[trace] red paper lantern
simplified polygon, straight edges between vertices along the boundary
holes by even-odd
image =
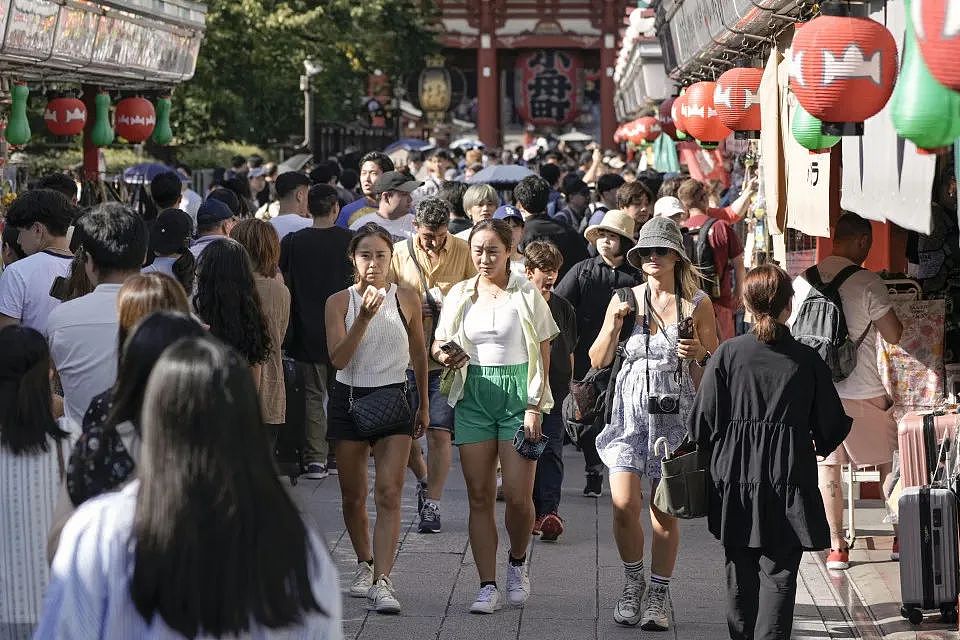
[[[717,83],[713,82],[698,82],[687,88],[683,122],[686,132],[700,142],[709,145],[714,145],[720,142],[730,135],[731,131],[719,118],[714,103],[714,95]]]
[[[685,117],[686,103],[686,92],[675,98],[671,108],[671,115],[674,125],[675,130],[679,133],[686,133]]]
[[[655,141],[662,131],[656,117],[650,116],[645,116],[637,119],[633,123],[633,130],[630,141],[638,145]]]
[[[868,18],[831,15],[822,15],[797,28],[792,47],[792,62],[790,74],[790,86],[800,103],[808,113],[824,122],[825,133],[862,135],[863,121],[878,113],[889,99],[893,91],[898,64],[896,43],[891,33],[881,24]]]
[[[140,97],[128,97],[117,103],[115,114],[115,132],[121,137],[132,143],[139,143],[145,141],[152,133],[156,123],[156,116],[153,104],[144,98]]]
[[[676,127],[672,113],[672,107],[677,98],[672,96],[660,104],[659,111],[659,122],[662,132],[666,134],[672,138],[676,138]]]
[[[87,108],[80,99],[73,97],[60,97],[49,101],[43,113],[44,120],[49,131],[56,136],[73,136],[82,133],[87,117]]]
[[[714,104],[719,118],[723,124],[735,132],[737,138],[758,138],[761,124],[760,104],[758,93],[763,71],[758,68],[737,67],[727,70],[718,78],[714,95]]]
[[[955,91],[960,91],[960,31],[960,14],[954,0],[912,0],[912,15],[914,30],[921,54],[931,74],[940,83]]]
[[[523,122],[536,125],[556,126],[573,122],[579,114],[578,95],[577,87],[581,84],[579,77],[582,66],[579,54],[572,51],[548,49],[529,51],[517,57],[515,69],[517,104],[518,115]]]

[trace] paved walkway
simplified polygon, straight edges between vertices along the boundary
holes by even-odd
[[[567,531],[556,545],[534,539],[529,553],[532,594],[524,610],[506,609],[487,617],[467,613],[479,585],[467,539],[467,497],[456,455],[443,502],[443,534],[423,536],[416,531],[416,501],[412,476],[408,473],[403,502],[403,525],[397,562],[393,577],[404,612],[397,618],[366,612],[364,599],[343,598],[345,638],[418,640],[569,639],[662,638],[720,640],[728,637],[725,621],[722,550],[706,530],[705,521],[683,522],[681,551],[672,585],[675,621],[669,633],[650,633],[617,625],[612,620],[612,609],[622,585],[622,567],[613,542],[608,492],[599,500],[582,497],[582,456],[569,447],[564,451],[567,471],[561,507]],[[844,575],[827,572],[819,555],[807,554],[804,559],[798,593],[794,638],[806,640],[837,638],[956,640],[960,635],[928,622],[919,634],[900,618],[897,565],[888,561],[890,529],[879,524],[880,510],[867,510],[859,522],[866,529],[853,556],[855,566]],[[341,574],[341,585],[346,590],[357,562],[343,524],[336,476],[320,481],[303,480],[292,490],[299,504],[324,534]],[[502,525],[503,504],[497,504],[500,527],[500,582],[506,561],[505,534]],[[367,504],[373,519],[373,498]]]

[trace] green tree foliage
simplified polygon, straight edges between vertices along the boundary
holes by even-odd
[[[316,118],[352,122],[359,110],[358,98],[365,94],[367,76],[378,68],[393,78],[421,67],[424,56],[437,48],[434,29],[436,10],[433,0],[212,0],[208,1],[207,29],[194,78],[175,90],[171,122],[177,141],[194,143],[215,140],[240,140],[257,143],[288,140],[291,135],[303,135],[303,100],[298,78],[303,72],[303,60],[309,57],[323,66],[323,72],[314,77]]]

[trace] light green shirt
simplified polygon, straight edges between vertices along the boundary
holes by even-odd
[[[525,277],[512,273],[506,289],[522,323],[523,334],[528,356],[527,404],[541,407],[542,412],[549,412],[554,403],[540,351],[540,343],[558,336],[559,331],[548,305],[541,293],[534,288]],[[469,343],[464,331],[463,320],[466,304],[476,293],[479,276],[455,284],[445,297],[436,332],[435,339],[441,342],[454,341],[465,349]],[[465,367],[454,371],[454,377],[448,399],[450,405],[455,406],[462,396],[467,371]]]

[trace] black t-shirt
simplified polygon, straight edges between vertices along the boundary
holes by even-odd
[[[348,247],[354,232],[335,226],[326,229],[306,228],[285,236],[281,243],[280,268],[291,294],[291,317],[284,345],[288,355],[299,361],[323,364],[329,363],[325,326],[325,303],[331,295],[350,286],[354,280],[353,267],[348,256]]]
[[[555,402],[567,395],[569,383],[572,377],[572,371],[570,361],[570,356],[574,351],[578,338],[577,321],[574,307],[565,299],[553,292],[547,302],[553,317],[560,331],[557,337],[552,340],[549,373],[549,381]]]
[[[587,251],[587,243],[584,237],[571,227],[559,221],[550,219],[544,213],[526,218],[523,239],[521,243],[521,250],[532,241],[539,240],[545,240],[553,243],[560,251],[563,257],[563,264],[559,270],[558,281],[562,278],[569,268],[580,261],[589,257]]]

